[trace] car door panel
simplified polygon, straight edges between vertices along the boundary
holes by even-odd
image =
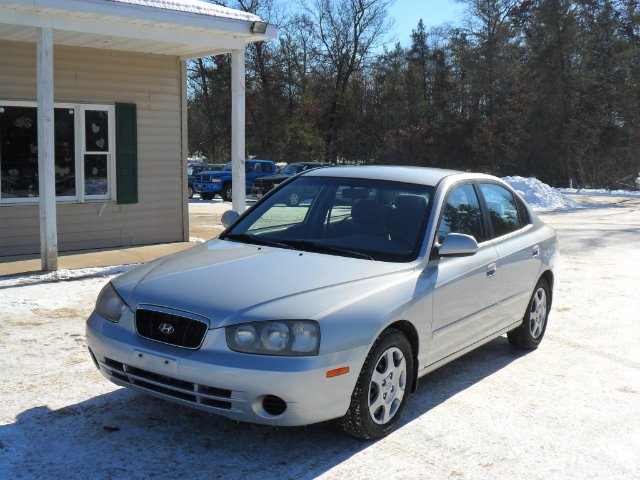
[[[497,330],[495,315],[499,305],[498,288],[500,280],[500,271],[493,266],[497,261],[497,254],[493,246],[487,245],[480,248],[474,256],[459,258],[444,258],[430,261],[427,268],[433,285],[433,306],[432,339],[429,358],[430,362],[435,362],[467,346]]]
[[[451,233],[470,235],[480,243],[479,249],[473,256],[438,258],[430,261],[428,267],[434,288],[432,336],[432,344],[430,350],[430,360],[434,362],[460,350],[495,331],[496,313],[499,307],[499,296],[500,272],[497,265],[498,255],[493,245],[488,242],[483,243],[487,238],[486,227],[476,186],[469,182],[462,182],[453,186],[447,194],[438,224],[437,242],[442,242],[447,235]]]
[[[497,235],[494,244],[498,257],[497,265],[501,273],[501,282],[499,291],[500,301],[500,309],[498,313],[501,320],[502,327],[506,327],[523,317],[538,273],[541,267],[540,248],[539,240],[535,232],[535,228],[531,223],[525,208],[512,192],[503,186],[492,183],[480,183],[479,187],[486,205],[494,234]]]

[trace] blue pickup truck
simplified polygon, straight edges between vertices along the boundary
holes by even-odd
[[[232,197],[232,165],[229,161],[222,171],[204,171],[197,174],[193,183],[194,192],[199,193],[201,198],[206,200],[210,200],[216,195],[220,195],[223,200],[227,201],[231,201]],[[264,176],[276,174],[276,167],[273,161],[267,160],[246,160],[245,164],[246,174],[246,190],[250,192],[253,185],[253,181]]]

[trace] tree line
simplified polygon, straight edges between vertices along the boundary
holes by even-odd
[[[416,165],[479,171],[499,175],[534,176],[554,186],[633,188],[640,169],[640,7],[636,0],[464,0],[467,11],[461,24],[427,30],[422,20],[417,22],[408,46],[386,44],[391,26],[387,10],[392,0],[301,0],[290,8],[276,0],[238,0],[227,5],[257,14],[278,25],[279,39],[250,45],[247,50],[246,116],[247,155],[287,162],[316,160],[346,163]],[[195,60],[189,63],[189,150],[215,162],[230,158],[230,56],[222,55]]]

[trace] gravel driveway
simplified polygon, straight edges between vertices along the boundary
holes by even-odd
[[[586,209],[548,213],[541,216],[559,231],[562,257],[558,268],[554,304],[546,337],[538,350],[525,354],[513,351],[503,337],[421,379],[417,393],[411,397],[400,429],[388,437],[377,442],[361,442],[342,435],[330,424],[281,429],[237,423],[115,387],[102,378],[92,365],[84,344],[84,322],[106,277],[53,283],[46,282],[0,288],[0,479],[96,478],[101,479],[174,478],[203,479],[225,478],[262,479],[334,478],[352,479],[541,478],[639,478],[640,467],[640,203],[634,200]]]

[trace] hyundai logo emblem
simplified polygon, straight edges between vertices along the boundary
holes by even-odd
[[[175,329],[174,326],[168,323],[163,323],[159,325],[159,330],[162,334],[166,335],[170,335],[174,333]]]

